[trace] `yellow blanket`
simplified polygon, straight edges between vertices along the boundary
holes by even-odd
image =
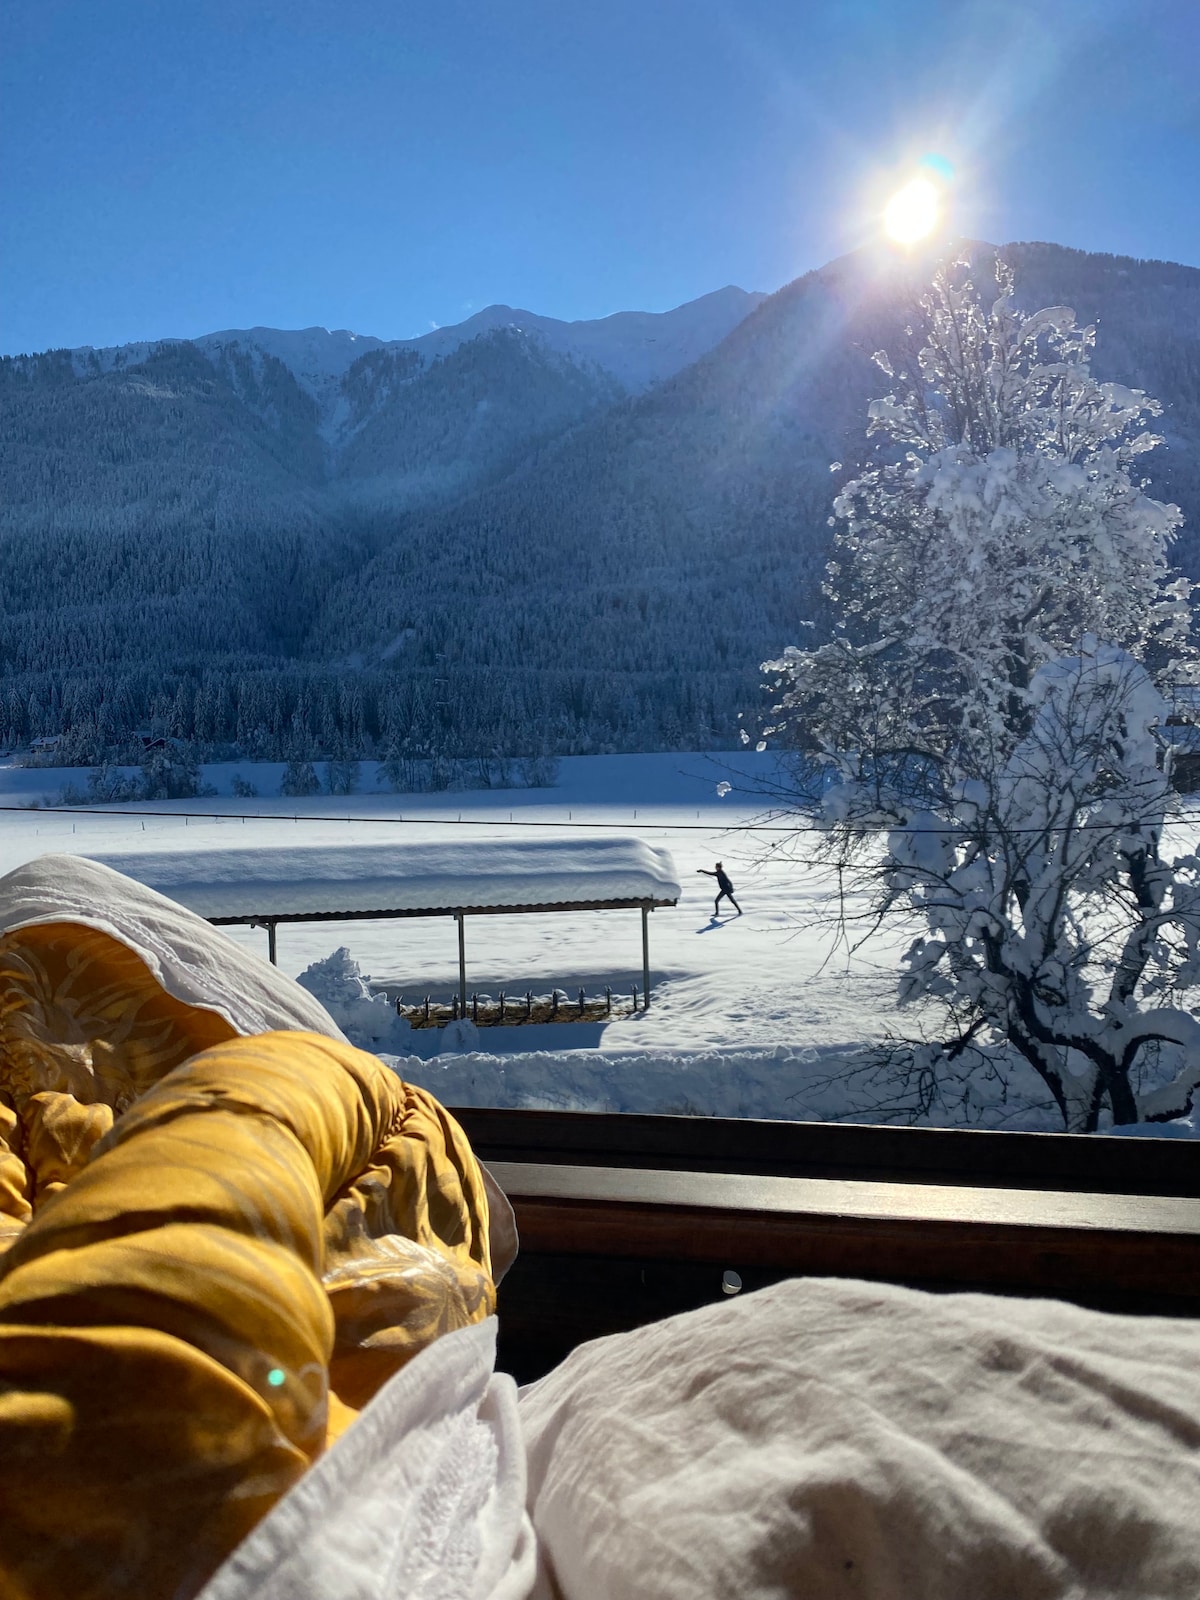
[[[223,1019],[165,996],[139,958],[105,933],[57,923],[8,935],[0,944],[0,1212],[12,1238],[0,1264],[0,1600],[72,1600],[116,1596],[174,1600],[194,1591],[384,1380],[440,1333],[486,1317],[495,1307],[481,1172],[458,1125],[428,1094],[395,1078],[376,1058],[318,1035],[288,1032],[238,1039]]]

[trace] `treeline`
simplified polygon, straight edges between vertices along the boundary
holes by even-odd
[[[146,739],[178,740],[196,760],[362,760],[439,763],[633,751],[646,748],[718,748],[737,737],[736,709],[754,699],[757,675],[752,672],[611,674],[603,671],[492,673],[486,670],[404,672],[253,669],[183,672],[147,669],[121,675],[66,679],[46,673],[32,683],[0,682],[0,747],[27,750],[39,740],[56,740],[41,758],[48,764],[86,766],[140,762]]]
[[[34,803],[34,810],[40,805],[72,807],[217,796],[218,790],[203,779],[198,750],[179,741],[169,739],[144,752],[137,768],[106,760],[89,772],[85,783],[68,782],[57,796]],[[441,791],[549,787],[557,780],[558,758],[546,755],[449,757],[439,754],[424,759],[393,752],[376,769],[376,789],[386,782],[395,793],[411,794]],[[349,756],[318,762],[299,757],[287,761],[276,792],[283,798],[352,794],[359,789],[362,777],[361,762]],[[231,780],[234,798],[257,798],[261,789],[239,773]]]

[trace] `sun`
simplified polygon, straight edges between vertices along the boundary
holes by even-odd
[[[940,214],[940,199],[937,187],[927,179],[917,176],[894,194],[884,209],[883,218],[885,230],[892,239],[901,244],[912,244],[930,234],[938,223]]]

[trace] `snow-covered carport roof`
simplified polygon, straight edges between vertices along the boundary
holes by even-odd
[[[674,905],[682,893],[669,852],[629,836],[576,839],[472,840],[450,844],[414,843],[244,848],[190,852],[177,850],[97,855],[93,858],[160,892],[216,924],[259,924],[268,927],[270,958],[275,960],[275,927],[277,923],[452,916],[459,922],[459,995],[466,993],[463,923],[465,916],[642,908],[644,991],[649,992],[647,913],[656,907]]]
[[[522,913],[676,904],[681,891],[669,853],[627,836],[561,840],[473,840],[451,844],[414,843],[250,848],[186,852],[180,850],[98,855],[94,858],[159,891],[214,923],[477,914]]]

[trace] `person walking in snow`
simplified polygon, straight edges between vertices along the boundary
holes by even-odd
[[[724,871],[722,862],[717,861],[714,872],[707,869],[697,869],[700,874],[713,877],[717,880],[719,888],[714,907],[714,918],[719,916],[720,901],[724,898],[728,898],[739,916],[743,913],[734,896],[732,882]]]

